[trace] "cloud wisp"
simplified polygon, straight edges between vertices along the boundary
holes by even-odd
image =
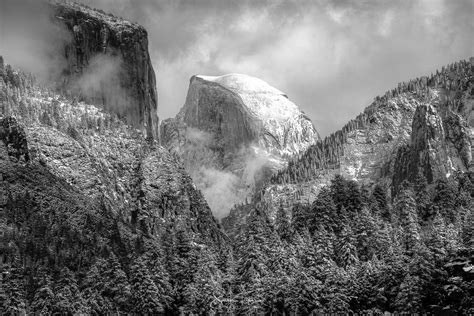
[[[2,0],[0,3],[0,53],[5,59],[7,63],[21,68],[25,71],[33,73],[41,80],[48,81],[57,79],[66,65],[66,60],[62,52],[64,48],[64,43],[71,39],[70,34],[58,23],[54,23],[51,17],[52,14],[51,9],[45,2],[34,0]]]

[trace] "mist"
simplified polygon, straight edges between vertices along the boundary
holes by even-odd
[[[32,73],[40,80],[47,82],[56,81],[67,64],[63,54],[64,44],[71,40],[71,34],[59,23],[55,23],[52,17],[53,13],[45,1],[31,0],[2,0],[0,3],[0,55],[2,55],[7,63],[26,72]]]
[[[214,216],[219,220],[227,216],[232,206],[237,203],[242,201],[245,197],[245,193],[241,191],[241,186],[240,179],[235,175],[230,172],[223,171],[218,169],[202,167],[198,172],[193,172],[192,177],[196,185],[202,192]]]
[[[191,127],[186,127],[186,142],[181,151],[181,155],[184,156],[185,167],[191,176],[196,186],[200,189],[209,205],[215,217],[220,220],[229,214],[230,209],[236,204],[244,202],[254,191],[255,188],[261,186],[264,180],[268,179],[277,168],[282,167],[285,163],[276,159],[254,144],[242,145],[235,153],[227,153],[233,156],[226,158],[235,162],[231,165],[222,165],[222,158],[215,150],[218,146],[218,141],[214,138],[213,134]]]

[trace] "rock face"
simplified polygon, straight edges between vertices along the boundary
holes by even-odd
[[[469,137],[469,128],[465,119],[461,116],[451,111],[448,111],[438,104],[424,104],[417,107],[413,119],[410,143],[406,146],[399,148],[397,156],[394,160],[395,165],[392,180],[392,188],[395,193],[398,187],[404,179],[415,177],[418,172],[422,172],[430,183],[437,179],[445,177],[448,178],[455,172],[467,172],[472,161],[471,150],[471,143]]]
[[[240,198],[245,197],[249,190],[259,186],[274,172],[284,166],[289,158],[303,151],[318,140],[319,136],[312,123],[285,94],[257,78],[239,74],[231,74],[218,77],[204,76],[192,76],[185,104],[175,119],[165,120],[161,126],[163,144],[182,158],[188,170],[195,179],[202,178],[202,168],[209,168],[229,172],[236,177],[237,187],[242,190]],[[201,188],[206,193],[206,180]],[[232,202],[238,202],[238,198]]]
[[[148,51],[148,43],[147,32],[142,26],[78,4],[65,2],[51,4],[55,19],[64,25],[71,35],[70,40],[65,43],[64,54],[66,65],[60,78],[62,88],[66,90],[73,95],[81,95],[84,101],[95,104],[103,104],[107,110],[115,113],[122,118],[126,118],[127,123],[145,130],[148,138],[158,139],[157,95],[155,77]]]

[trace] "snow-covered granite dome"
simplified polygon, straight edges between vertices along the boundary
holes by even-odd
[[[301,113],[297,106],[292,102],[288,98],[284,93],[260,79],[246,75],[240,74],[230,74],[222,76],[196,76],[204,80],[217,83],[239,95],[244,103],[253,114],[261,119],[278,120],[285,120],[292,117],[300,115]]]
[[[187,100],[182,112],[185,111],[186,122],[196,128],[202,128],[206,118],[199,114],[203,109],[210,110],[209,106],[213,107],[218,106],[217,111],[221,114],[220,118],[225,119],[219,123],[227,123],[223,130],[233,131],[228,136],[233,140],[228,143],[239,147],[242,143],[252,142],[279,156],[291,156],[305,149],[317,140],[319,136],[310,119],[282,92],[260,79],[242,74],[229,74],[221,76],[209,76],[199,75],[192,77]],[[236,116],[226,117],[227,113],[237,110],[237,117],[243,116],[240,121],[234,123]],[[227,124],[237,123],[237,131]],[[229,99],[221,103],[224,96]],[[208,99],[210,91],[213,91],[210,99]],[[242,132],[242,126],[247,130]],[[200,122],[195,122],[198,117]]]
[[[237,178],[236,182],[247,191],[265,181],[275,171],[285,166],[290,158],[304,151],[318,140],[319,136],[310,119],[282,92],[260,79],[242,74],[230,74],[221,76],[208,76],[198,75],[192,76],[185,104],[175,119],[166,120],[161,124],[162,141],[165,146],[179,155],[197,184],[204,183],[200,189],[206,194],[206,185],[213,182],[209,180],[199,181],[197,173],[204,168],[212,168],[219,171],[229,172]],[[212,197],[206,196],[206,197],[213,209]]]

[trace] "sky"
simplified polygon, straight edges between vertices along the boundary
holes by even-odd
[[[374,97],[396,86],[398,82],[429,74],[444,65],[474,55],[474,0],[408,0],[404,1],[344,0],[337,1],[317,0],[289,0],[285,1],[241,0],[77,0],[83,3],[112,13],[142,25],[147,29],[149,37],[149,49],[157,79],[159,119],[173,117],[184,104],[190,77],[195,74],[218,75],[229,73],[242,73],[260,78],[282,91],[308,115],[322,136],[334,132],[370,104]]]

